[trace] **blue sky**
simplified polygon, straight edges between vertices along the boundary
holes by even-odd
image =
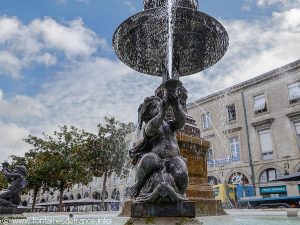
[[[96,130],[96,124],[102,121],[105,115],[115,116],[122,121],[136,121],[138,106],[145,96],[151,95],[160,82],[159,78],[142,75],[125,66],[116,58],[111,45],[112,35],[119,24],[130,16],[142,10],[142,0],[0,0],[0,160],[6,158],[12,153],[22,153],[29,147],[21,140],[29,134],[39,135],[44,131],[51,134],[61,124],[74,125],[92,131]],[[218,19],[227,29],[230,39],[230,44],[227,54],[219,63],[203,72],[181,79],[189,92],[191,101],[251,78],[296,60],[300,58],[300,0],[200,0],[200,10]]]

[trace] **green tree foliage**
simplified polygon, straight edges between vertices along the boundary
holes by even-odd
[[[0,174],[0,191],[7,188],[8,184],[8,182],[4,175],[1,173]]]
[[[130,132],[129,125],[122,123],[118,121],[113,117],[109,118],[105,116],[106,124],[98,124],[98,135],[91,134],[87,135],[89,140],[86,146],[86,159],[88,166],[89,164],[90,172],[93,176],[102,177],[103,175],[102,199],[104,202],[104,196],[106,192],[106,186],[107,178],[114,173],[118,176],[124,176],[128,174],[129,170],[129,164],[128,149],[126,143],[125,136]]]
[[[51,166],[48,162],[49,152],[43,151],[47,145],[47,142],[39,138],[32,136],[28,136],[24,141],[33,145],[33,149],[26,153],[24,157],[12,156],[13,161],[13,165],[22,165],[26,166],[28,175],[26,179],[27,181],[26,191],[33,190],[33,199],[32,210],[34,210],[36,203],[37,196],[38,192],[42,190],[46,190],[49,188],[50,182],[48,178],[49,174],[49,167]]]
[[[52,188],[59,191],[60,194],[59,211],[62,211],[63,194],[66,189],[70,188],[75,184],[79,183],[86,184],[91,181],[92,178],[84,160],[83,159],[86,142],[87,141],[86,134],[83,130],[80,130],[72,126],[70,127],[64,126],[60,127],[59,131],[55,131],[53,137],[46,135],[42,138],[30,136],[25,140],[27,143],[32,144],[34,148],[31,151],[32,160],[27,162],[32,164],[27,166],[31,169],[31,166],[40,165],[40,167],[32,172],[28,180],[33,182],[30,186],[33,190],[42,188]],[[26,157],[29,157],[28,153]]]

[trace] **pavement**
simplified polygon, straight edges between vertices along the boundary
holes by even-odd
[[[228,215],[235,216],[287,216],[287,212],[296,214],[298,210],[298,217],[300,217],[300,208],[296,209],[292,208],[279,209],[273,208],[275,209],[233,209],[225,210],[225,211]]]

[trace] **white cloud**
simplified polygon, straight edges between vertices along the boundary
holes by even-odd
[[[43,104],[32,98],[27,96],[20,95],[10,98],[5,97],[5,95],[1,89],[0,92],[0,162],[8,159],[12,155],[21,155],[30,149],[30,146],[22,140],[30,134],[41,135],[41,127],[39,130],[38,128],[43,122],[47,117],[47,109],[43,105]]]
[[[69,2],[72,1],[80,3],[85,3],[86,4],[90,2],[90,0],[55,0],[57,4],[61,5],[65,5]]]
[[[137,109],[139,105],[147,95],[153,95],[155,89],[161,81],[161,79],[139,74],[118,62],[103,58],[96,58],[88,62],[78,64],[73,67],[58,74],[53,81],[47,84],[44,88],[44,92],[36,98],[45,105],[49,110],[49,120],[51,124],[75,124],[86,129],[93,130],[96,128],[96,124],[103,120],[103,116],[114,116],[123,121],[136,121],[137,115]]]
[[[7,123],[0,120],[0,162],[4,161],[5,160],[9,160],[10,155],[21,155],[25,152],[31,147],[21,139],[29,135],[29,130],[18,125],[14,123]]]
[[[0,51],[0,75],[3,74],[10,74],[10,76],[14,78],[18,78],[19,76],[19,71],[21,70],[22,66],[22,64],[20,60],[14,55],[7,51]]]
[[[29,67],[35,63],[41,64],[45,66],[52,66],[58,63],[57,55],[63,54],[69,60],[85,60],[97,52],[99,48],[107,50],[109,49],[108,45],[104,39],[98,37],[93,31],[86,27],[81,19],[75,19],[63,24],[58,22],[51,18],[46,17],[42,19],[36,19],[26,25],[25,25],[15,17],[4,17],[0,17],[0,75],[7,75],[16,78],[20,76],[22,70]]]
[[[133,12],[137,11],[136,7],[133,1],[131,0],[121,0],[123,4],[127,6],[130,10],[132,12]]]
[[[260,7],[266,7],[274,5],[278,5],[286,7],[298,7],[300,4],[300,0],[256,0],[256,4]]]
[[[20,29],[20,23],[18,19],[14,17],[11,18],[3,17],[0,20],[0,26],[1,30],[0,43],[4,43],[4,42],[9,40],[14,37],[13,36],[18,34],[18,30]]]
[[[41,41],[44,45],[51,49],[52,48],[56,49],[63,52],[68,57],[74,57],[79,56],[86,57],[90,56],[97,51],[98,44],[100,43],[95,33],[89,29],[85,27],[81,19],[77,19],[72,21],[68,23],[68,26],[65,26],[56,22],[56,21],[50,18],[46,18],[42,20],[38,19],[34,20],[30,25],[30,30],[34,32],[37,36],[40,35]]]
[[[41,118],[46,115],[47,115],[47,110],[42,104],[30,97],[22,95],[17,95],[14,97],[10,99],[6,99],[2,90],[0,88],[0,118],[9,120],[18,121],[25,121],[26,124],[28,121],[28,119],[37,118]]]

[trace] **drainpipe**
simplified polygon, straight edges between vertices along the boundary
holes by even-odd
[[[245,126],[246,130],[247,140],[248,149],[249,157],[249,163],[251,170],[251,180],[253,187],[254,191],[254,195],[256,196],[256,192],[255,177],[254,168],[253,164],[251,148],[249,135],[249,131],[247,115],[246,107],[245,102],[245,97],[244,92],[241,92],[243,105],[244,117]]]

